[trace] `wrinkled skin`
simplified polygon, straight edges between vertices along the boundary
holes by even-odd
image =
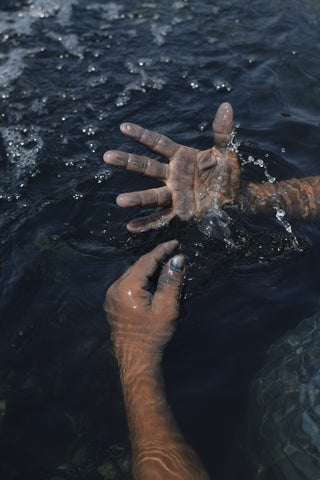
[[[113,343],[118,360],[122,362],[122,355],[132,355],[139,361],[148,363],[152,357],[161,358],[162,351],[170,339],[174,331],[179,312],[179,296],[181,283],[184,271],[175,271],[171,266],[171,262],[167,263],[160,275],[155,293],[151,295],[149,288],[150,279],[155,274],[164,258],[172,253],[178,245],[176,239],[159,245],[151,252],[143,256],[123,275],[108,289],[104,306],[111,329]],[[181,255],[174,258],[181,262]]]
[[[213,124],[214,146],[208,150],[204,151],[178,144],[163,135],[147,130],[135,124],[127,123],[121,125],[121,131],[131,139],[145,146],[152,152],[160,155],[169,160],[168,164],[149,157],[132,154],[120,151],[109,151],[105,153],[104,160],[107,164],[124,169],[164,182],[165,186],[141,191],[120,194],[117,198],[118,205],[122,207],[161,208],[147,217],[131,220],[127,226],[129,231],[136,233],[158,228],[168,223],[176,216],[185,221],[195,218],[202,218],[216,207],[220,207],[233,202],[240,188],[241,178],[239,159],[236,152],[228,148],[232,141],[233,125],[233,111],[230,103],[223,103],[218,110]]]

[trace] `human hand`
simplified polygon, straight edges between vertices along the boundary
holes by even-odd
[[[233,111],[230,103],[223,103],[218,110],[213,123],[214,147],[203,151],[178,144],[163,135],[147,130],[135,124],[125,123],[121,125],[121,131],[130,138],[146,146],[151,151],[168,159],[170,163],[163,163],[151,158],[132,154],[120,151],[109,151],[104,154],[104,161],[108,164],[131,171],[164,182],[165,186],[148,190],[120,194],[117,198],[118,205],[122,207],[163,208],[148,216],[130,221],[127,226],[128,230],[136,233],[159,228],[168,223],[176,216],[185,221],[194,218],[202,218],[216,207],[220,208],[233,201],[240,187],[241,175],[238,154],[232,149],[228,149],[232,140],[233,124]]]
[[[114,349],[120,364],[128,357],[129,361],[134,359],[149,365],[155,359],[157,364],[161,359],[163,349],[170,339],[175,329],[175,325],[179,312],[179,295],[184,271],[184,259],[182,255],[175,255],[163,268],[160,275],[155,293],[151,294],[149,290],[150,280],[157,271],[162,260],[171,253],[178,245],[178,241],[174,240],[159,245],[149,253],[143,256],[123,275],[108,289],[104,306],[111,329]]]

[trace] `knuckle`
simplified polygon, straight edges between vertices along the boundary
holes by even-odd
[[[160,281],[162,282],[159,282],[158,289],[162,290],[166,288],[167,289],[172,290],[172,294],[178,288],[180,288],[180,279],[179,279],[172,277],[167,276]]]
[[[148,158],[144,157],[141,160],[141,172],[143,176],[147,175],[150,164],[150,160]]]
[[[156,134],[154,138],[153,145],[154,148],[158,147],[162,145],[163,145],[162,136],[161,134]]]
[[[112,284],[107,290],[105,298],[106,298],[106,302],[107,301],[113,300],[113,298],[117,298],[119,289],[122,282],[118,280]]]

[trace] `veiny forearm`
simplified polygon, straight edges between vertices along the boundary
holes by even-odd
[[[255,184],[251,182],[245,182],[238,197],[241,209],[257,214],[273,215],[276,207],[283,209],[289,216],[300,219],[313,219],[320,216],[320,176],[308,177],[298,179],[294,178],[287,181],[283,181],[272,184],[270,183]]]
[[[197,454],[186,442],[174,418],[166,399],[165,388],[159,360],[140,363],[131,360],[127,363],[119,362],[121,379],[123,389],[133,455],[133,475],[135,480],[169,480],[173,479],[180,480],[209,480],[209,476],[205,470]],[[127,360],[131,359],[127,355]]]

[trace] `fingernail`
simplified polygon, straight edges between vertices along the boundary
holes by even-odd
[[[121,123],[120,129],[123,131],[129,131],[127,132],[131,131],[131,125],[127,123],[123,123],[122,125]]]
[[[123,203],[126,199],[125,195],[121,194],[119,194],[116,198],[116,202],[118,205],[119,206],[126,206],[128,205],[123,205]]]
[[[177,255],[173,257],[171,261],[171,268],[175,271],[180,273],[181,272],[182,272],[185,262],[184,256],[182,255]]]

